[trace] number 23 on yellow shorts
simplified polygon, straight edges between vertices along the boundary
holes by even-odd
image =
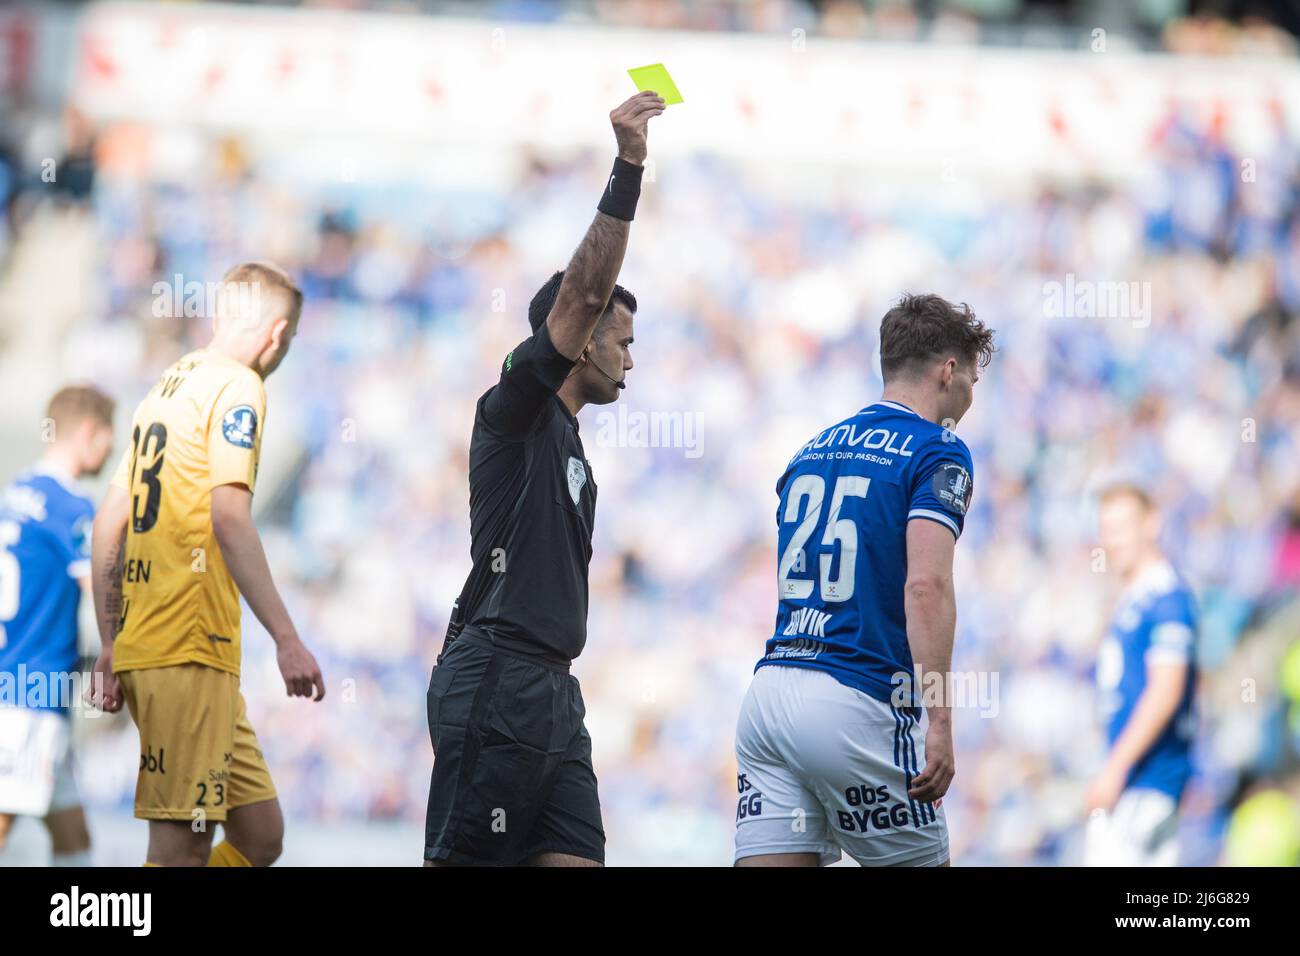
[[[134,812],[139,819],[156,820],[223,822],[230,809],[275,798],[274,785],[248,718],[237,675],[198,664],[181,665],[125,671],[118,674],[126,702],[140,735],[140,758]]]

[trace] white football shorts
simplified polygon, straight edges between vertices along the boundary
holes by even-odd
[[[43,817],[50,813],[80,806],[81,801],[77,786],[69,719],[58,712],[6,706],[0,706],[0,812]]]
[[[1160,867],[1177,865],[1178,804],[1171,795],[1151,788],[1136,787],[1124,790],[1112,811],[1094,811],[1085,828],[1084,866]]]
[[[924,738],[913,712],[903,711],[844,684],[825,672],[805,667],[766,665],[756,671],[741,709],[737,728],[738,794],[735,859],[768,854],[817,853],[823,866],[839,861],[842,851],[864,866],[938,866],[948,861],[950,847],[943,808],[910,800],[906,792],[924,764]]]

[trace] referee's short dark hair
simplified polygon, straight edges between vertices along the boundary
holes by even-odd
[[[955,305],[935,294],[906,294],[883,316],[880,328],[881,364],[884,380],[888,382],[896,377],[904,377],[918,370],[923,363],[951,355],[955,355],[982,368],[988,364],[994,351],[993,330],[985,326],[965,303]]]
[[[533,297],[529,307],[529,321],[534,334],[546,320],[553,308],[564,276],[564,269],[555,272]],[[619,302],[625,305],[631,313],[635,314],[637,307],[636,298],[630,291],[616,284],[610,299],[602,313],[602,319],[610,314],[615,303]]]

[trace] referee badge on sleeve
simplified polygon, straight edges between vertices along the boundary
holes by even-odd
[[[572,456],[568,458],[567,474],[568,486],[570,495],[575,505],[579,505],[582,490],[587,480],[587,475],[583,462],[577,458]]]

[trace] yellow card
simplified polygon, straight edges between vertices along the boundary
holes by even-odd
[[[653,91],[659,94],[664,100],[666,105],[681,103],[683,99],[674,82],[663,64],[659,63],[641,67],[629,69],[628,73],[636,85],[639,91]]]

